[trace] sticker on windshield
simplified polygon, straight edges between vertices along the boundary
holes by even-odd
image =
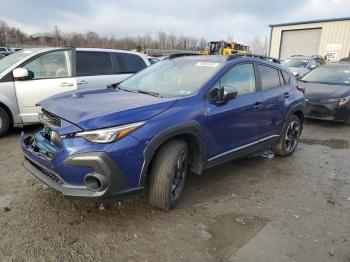
[[[189,95],[193,92],[190,91],[184,90],[180,90],[180,94],[183,95]]]
[[[198,62],[194,65],[196,66],[209,67],[216,67],[220,64],[219,63],[205,62]]]

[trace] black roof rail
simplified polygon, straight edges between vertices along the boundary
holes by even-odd
[[[176,54],[172,54],[168,56],[168,59],[171,59],[181,57],[186,56],[201,55],[198,53],[174,53]]]
[[[252,58],[256,58],[269,61],[272,62],[280,64],[280,60],[275,58],[270,57],[256,54],[232,54],[228,56],[227,61],[230,61],[234,59],[242,58],[247,57]]]

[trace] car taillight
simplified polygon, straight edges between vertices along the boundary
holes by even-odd
[[[297,89],[304,93],[305,93],[305,86],[301,83],[299,82],[297,86]]]

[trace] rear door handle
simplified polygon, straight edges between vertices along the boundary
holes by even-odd
[[[63,82],[65,83],[61,83],[60,86],[61,87],[67,87],[74,86],[74,84],[72,83]]]
[[[285,92],[287,93],[284,93],[284,98],[289,98],[290,95],[289,92]]]
[[[89,82],[85,80],[81,80],[77,82],[78,85],[85,84],[86,84]]]
[[[253,107],[254,109],[258,109],[262,107],[263,103],[261,102],[256,102]]]

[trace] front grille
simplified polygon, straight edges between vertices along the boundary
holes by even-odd
[[[39,118],[40,122],[41,122],[45,125],[51,127],[58,128],[56,127],[61,127],[61,119],[57,116],[43,109],[42,108],[42,112],[43,113],[39,114]]]
[[[31,164],[35,167],[43,174],[47,177],[54,181],[55,182],[61,185],[63,184],[62,180],[56,175],[52,172],[44,168],[39,165],[28,159]]]

